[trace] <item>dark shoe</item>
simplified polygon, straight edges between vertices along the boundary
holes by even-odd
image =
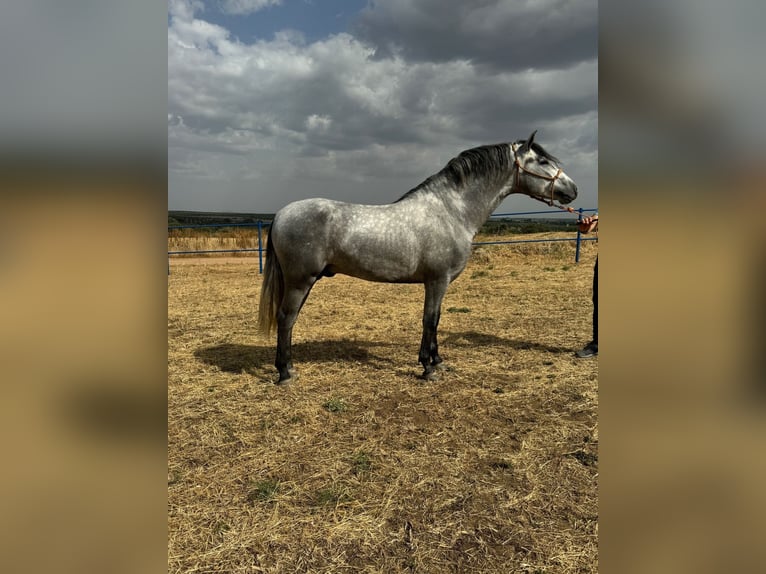
[[[589,342],[584,348],[576,352],[575,355],[580,358],[586,358],[596,356],[598,355],[598,343],[594,341]]]

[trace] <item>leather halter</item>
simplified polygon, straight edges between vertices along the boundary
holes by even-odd
[[[511,146],[514,156],[514,164],[517,169],[515,170],[512,188],[518,188],[520,170],[528,174],[550,182],[550,199],[546,199],[538,197],[536,199],[543,201],[549,205],[554,207],[554,190],[555,182],[563,172],[563,171],[560,167],[553,177],[531,171],[525,168],[520,162],[516,153],[516,149]]]

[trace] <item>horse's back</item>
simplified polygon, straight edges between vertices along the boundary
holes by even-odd
[[[339,202],[333,200],[322,198],[310,198],[296,201],[289,203],[279,210],[275,215],[274,224],[278,225],[281,221],[283,225],[289,222],[301,221],[310,218],[323,215],[334,209]]]

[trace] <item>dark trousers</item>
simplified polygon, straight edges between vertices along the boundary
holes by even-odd
[[[598,341],[598,276],[597,278],[598,270],[598,256],[594,268],[594,273],[592,294],[593,310],[593,321],[592,325],[593,331],[593,341],[597,343]]]

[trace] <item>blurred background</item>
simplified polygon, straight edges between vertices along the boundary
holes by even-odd
[[[0,355],[5,373],[0,378],[3,449],[9,455],[0,474],[0,570],[6,572],[146,572],[166,569],[166,231],[167,117],[166,61],[167,5],[146,0],[8,0],[0,24]],[[751,572],[766,562],[762,539],[766,502],[764,345],[766,262],[764,212],[765,91],[762,69],[764,2],[688,0],[634,2],[607,0],[600,2],[600,232],[601,238],[600,541],[602,572]]]
[[[760,111],[766,90],[758,62],[764,53],[764,37],[759,29],[766,15],[763,2],[659,1],[642,2],[604,1],[600,3],[599,81],[600,221],[602,332],[600,364],[600,567],[605,572],[753,572],[762,569],[766,470],[762,446],[766,437],[766,387],[764,383],[764,276],[766,228],[762,222],[766,118]]]
[[[166,256],[166,6],[160,2],[10,0],[4,3],[0,20],[0,268],[0,447],[6,455],[0,474],[0,572],[154,572],[166,570]]]

